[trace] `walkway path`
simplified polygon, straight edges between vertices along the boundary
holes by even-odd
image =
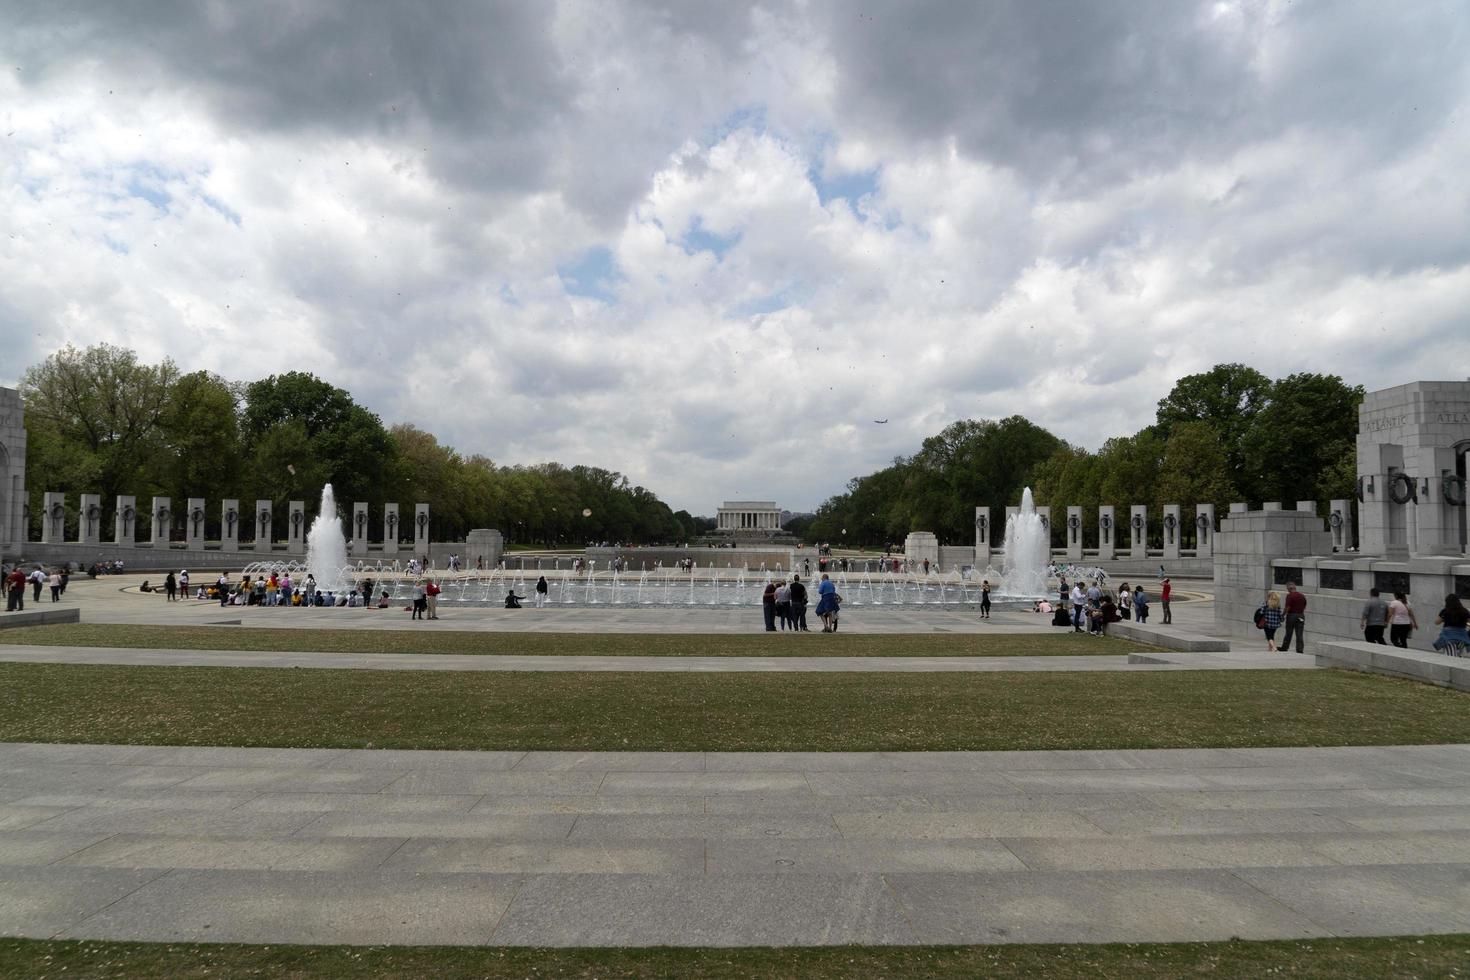
[[[0,744],[0,934],[173,941],[598,945],[651,945],[1157,941],[1470,931],[1470,747],[865,754],[422,752]]]
[[[1210,669],[1316,669],[1313,658],[1291,654],[1239,653],[1150,653],[1145,656],[1113,655],[1083,656],[918,657],[670,657],[666,656],[359,654],[301,652],[147,649],[0,644],[0,662],[173,666],[290,667],[380,670],[737,672],[974,672],[1019,671],[1079,672],[1102,671],[1168,671]]]

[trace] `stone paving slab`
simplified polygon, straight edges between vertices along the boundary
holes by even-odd
[[[173,870],[158,877],[79,922],[59,930],[60,937],[129,940],[252,942],[312,943],[469,945],[487,942],[521,882],[510,876],[462,874],[427,877],[376,872],[352,873],[192,870]]]
[[[531,878],[516,896],[494,936],[495,943],[548,946],[675,945],[686,946],[884,944],[913,942],[915,938],[897,898],[879,876],[743,875],[695,876],[556,875]]]
[[[1470,932],[1470,864],[1427,865],[1391,866],[1281,869],[1269,867],[1236,871],[1237,877],[1340,935],[1373,935]]]
[[[1330,935],[1329,930],[1230,873],[1212,870],[1116,872],[1017,872],[988,875],[885,875],[901,902],[919,943],[1165,942],[1186,934],[1197,940],[1296,938]]]
[[[1135,941],[1463,930],[1470,896],[1470,746],[1428,746],[1299,749],[889,753],[505,753],[175,748],[0,743],[0,874],[0,934],[172,940],[381,943],[702,944],[880,942]]]

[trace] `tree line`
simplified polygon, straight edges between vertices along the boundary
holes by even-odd
[[[1023,487],[1031,486],[1037,504],[1052,507],[1054,545],[1063,546],[1065,506],[1082,505],[1084,545],[1097,547],[1097,506],[1112,503],[1123,515],[1132,504],[1150,505],[1151,539],[1159,539],[1163,503],[1183,504],[1186,518],[1198,503],[1213,503],[1221,514],[1230,502],[1324,500],[1353,495],[1358,407],[1365,392],[1333,375],[1301,373],[1274,380],[1251,367],[1232,363],[1182,378],[1158,404],[1155,421],[1132,435],[1108,439],[1095,453],[1070,444],[1018,415],[1000,420],[959,420],[925,441],[914,455],[896,458],[889,467],[850,481],[844,491],[821,504],[806,533],[809,538],[851,545],[898,544],[910,530],[933,530],[944,543],[967,544],[974,541],[974,505],[992,506],[992,538],[998,546],[1004,531],[1004,506],[1018,503]],[[1193,544],[1192,521],[1184,520],[1185,546]]]
[[[80,349],[68,346],[26,370],[19,389],[24,397],[31,534],[39,535],[44,491],[98,492],[104,509],[101,527],[110,527],[117,494],[139,497],[139,534],[148,534],[147,499],[155,495],[171,497],[180,535],[186,498],[207,498],[206,536],[220,536],[220,500],[238,497],[248,512],[256,499],[304,500],[312,517],[323,484],[331,482],[340,505],[367,500],[374,510],[368,538],[381,537],[380,507],[384,502],[429,503],[433,540],[458,540],[474,527],[499,528],[511,542],[580,546],[592,540],[662,543],[688,540],[712,523],[672,509],[650,491],[614,471],[581,465],[500,466],[480,454],[464,456],[428,432],[408,424],[388,425],[342,390],[308,373],[292,372],[242,384],[208,372],[182,373],[171,359],[148,365],[129,350],[106,344]],[[285,507],[276,507],[275,538],[287,536]],[[69,534],[76,534],[75,503],[68,513]],[[411,510],[397,534],[409,540]],[[244,520],[241,535],[248,541],[253,523]]]

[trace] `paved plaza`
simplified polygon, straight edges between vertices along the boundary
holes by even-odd
[[[270,943],[592,945],[779,945],[1154,941],[1470,932],[1470,746],[918,753],[611,753],[269,749],[0,743],[0,934],[36,937]],[[161,650],[0,645],[0,658],[11,661],[426,670],[687,670],[1054,671],[1315,668],[1311,659],[1235,645],[1230,651],[1136,656],[964,658],[516,657]],[[654,632],[753,632],[751,610],[446,610],[435,624],[380,611],[223,609],[125,594],[105,580],[73,590],[85,621],[280,626]],[[1016,611],[985,623],[966,610],[871,610],[843,617],[877,632],[1039,631],[1038,618]],[[1207,595],[1175,607],[1175,631],[1203,636],[1211,605]]]
[[[1470,931],[1470,747],[861,754],[458,752],[197,748],[5,744],[0,750],[0,934],[170,941],[584,945],[684,945],[1157,941]]]

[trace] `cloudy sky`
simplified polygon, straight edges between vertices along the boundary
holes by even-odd
[[[1086,448],[1144,425],[1177,377],[1238,359],[1271,374],[1328,371],[1369,387],[1470,375],[1470,7],[1444,2],[974,2],[967,0],[736,2],[251,0],[0,0],[0,385],[63,345],[106,341],[239,380],[304,369],[347,389],[388,422],[411,422],[498,462],[578,461],[621,471],[678,507],[709,514],[722,498],[769,498],[805,510],[957,419],[1023,414]]]

